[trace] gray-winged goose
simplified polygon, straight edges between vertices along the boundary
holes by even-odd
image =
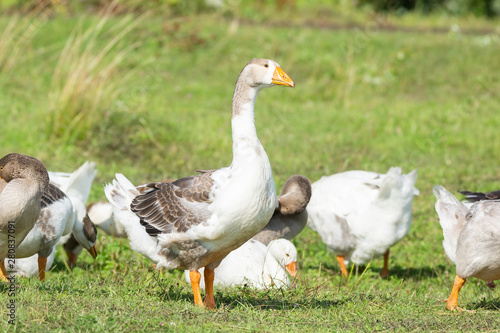
[[[458,297],[460,290],[468,278],[475,277],[489,282],[500,279],[500,201],[496,200],[475,202],[469,209],[442,186],[435,186],[433,192],[437,199],[435,206],[443,232],[443,246],[446,254],[456,266],[456,275],[452,291],[447,300],[447,310],[461,310],[458,306]]]
[[[93,257],[98,256],[95,248],[96,236],[96,229],[87,214],[84,203],[89,195],[91,184],[96,174],[95,163],[91,162],[86,162],[73,173],[61,173],[49,172],[50,183],[42,197],[42,209],[36,223],[16,252],[16,261],[20,263],[19,269],[24,271],[24,275],[28,275],[36,269],[31,268],[25,269],[37,261],[40,281],[45,278],[47,259],[52,252],[55,245],[66,237],[74,236],[78,243],[88,250]],[[69,253],[69,264],[72,265],[71,253]],[[37,260],[30,258],[32,256],[37,256]]]
[[[307,208],[309,217],[308,225],[314,230],[318,232],[328,249],[336,255],[343,275],[348,276],[345,260],[351,261],[357,265],[363,265],[375,257],[384,255],[384,266],[380,276],[388,276],[388,266],[389,248],[400,241],[408,232],[411,225],[412,204],[413,196],[419,193],[414,186],[417,179],[417,170],[403,176],[400,167],[392,167],[385,175],[366,171],[349,171],[324,177],[312,184],[312,196]]]
[[[41,207],[41,198],[47,187],[49,182],[49,177],[46,169],[42,162],[30,156],[15,153],[11,153],[0,159],[0,266],[3,279],[6,279],[6,268],[4,262],[5,258],[15,259],[15,250],[22,242],[26,236],[33,227],[40,213]]]
[[[288,178],[282,188],[280,196],[278,198],[279,206],[266,226],[256,235],[252,238],[266,245],[267,245],[273,240],[281,238],[290,240],[300,233],[307,224],[308,216],[306,208],[311,196],[311,183],[307,177],[300,175],[295,175]]]
[[[252,59],[242,70],[237,80],[233,96],[231,125],[232,123],[233,160],[229,167],[203,172],[199,175],[179,179],[171,183],[151,183],[146,185],[147,189],[142,194],[121,174],[116,174],[116,179],[105,187],[105,194],[114,207],[114,215],[124,227],[130,240],[131,247],[149,258],[161,267],[189,270],[195,304],[202,305],[199,283],[201,275],[198,270],[203,267],[206,287],[205,308],[216,308],[213,293],[214,270],[223,258],[251,238],[267,224],[277,206],[277,201],[271,166],[268,157],[257,136],[254,120],[254,104],[258,94],[264,88],[275,85],[294,86],[293,82],[275,61],[264,59]]]

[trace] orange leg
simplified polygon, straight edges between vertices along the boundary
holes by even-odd
[[[386,278],[389,276],[388,266],[390,250],[388,249],[384,254],[384,264],[382,272],[380,273],[381,277]]]
[[[0,280],[5,281],[5,282],[10,281],[7,278],[8,275],[6,270],[4,261],[3,259],[0,263]]]
[[[214,269],[212,269],[205,267],[204,273],[205,283],[205,307],[208,309],[214,310],[215,309],[215,305],[213,289],[214,277],[215,276]]]
[[[343,276],[348,276],[348,273],[345,264],[345,256],[341,255],[339,256],[336,257],[336,258],[340,266],[341,270]]]
[[[195,305],[199,305],[202,306],[203,302],[201,296],[199,284],[200,283],[201,275],[197,270],[191,270],[189,273],[191,283],[193,291]]]
[[[460,310],[462,309],[458,307],[458,297],[460,290],[465,283],[467,279],[463,279],[457,275],[456,275],[453,288],[451,293],[447,300],[446,299],[447,305],[447,309],[450,310]]]
[[[45,271],[47,260],[47,258],[41,257],[39,255],[38,260],[39,278],[40,281],[43,281],[45,278]]]

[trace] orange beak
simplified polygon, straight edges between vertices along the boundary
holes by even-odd
[[[291,79],[280,67],[276,67],[275,71],[274,71],[272,79],[272,83],[278,85],[282,85],[290,87],[295,87],[294,83]]]
[[[297,272],[297,263],[295,262],[291,262],[290,264],[286,265],[286,268],[288,272],[289,272],[292,277],[295,277]]]
[[[97,257],[97,252],[95,246],[95,245],[90,249],[88,251],[94,259]]]

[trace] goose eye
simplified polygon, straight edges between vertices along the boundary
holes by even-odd
[[[270,66],[267,64],[265,64],[264,67],[268,68]]]

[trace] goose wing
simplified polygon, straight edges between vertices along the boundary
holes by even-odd
[[[170,183],[158,182],[146,184],[142,193],[134,198],[130,206],[132,211],[140,218],[140,223],[144,226],[149,235],[154,236],[164,233],[169,233],[174,231],[181,232],[185,232],[195,225],[197,225],[209,219],[212,213],[207,209],[213,198],[212,188],[213,186],[213,180],[211,177],[213,171],[209,171],[196,176],[182,178]]]

